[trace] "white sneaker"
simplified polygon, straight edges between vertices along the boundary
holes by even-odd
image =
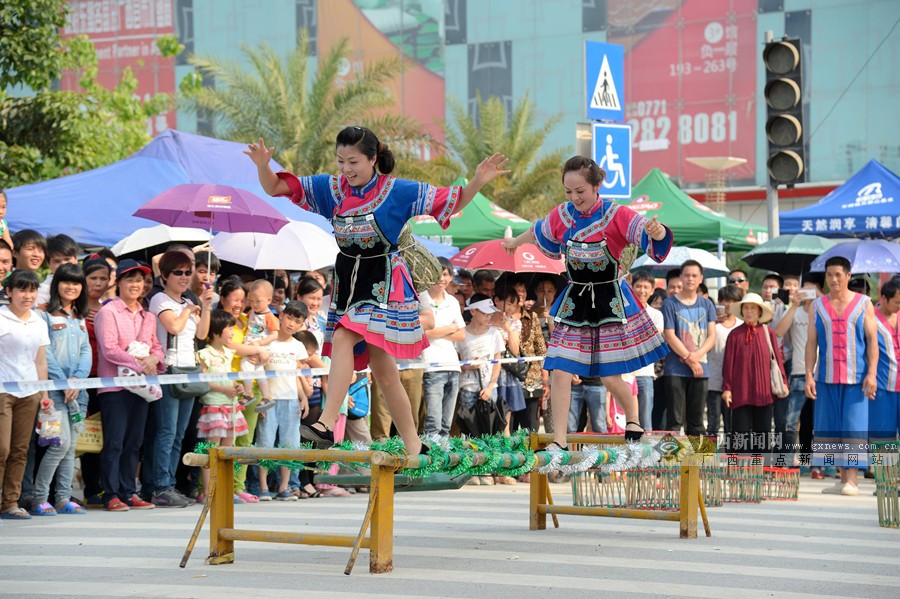
[[[855,496],[859,495],[859,490],[857,485],[854,485],[848,482],[843,485],[840,494],[847,496]]]
[[[494,480],[492,476],[481,476],[480,479],[480,484],[483,485],[495,485]]]
[[[837,481],[831,486],[825,488],[820,491],[824,494],[842,494],[843,486],[844,488],[844,483]]]
[[[466,484],[469,485],[475,486],[479,486],[482,484],[479,476],[472,476],[467,482]]]

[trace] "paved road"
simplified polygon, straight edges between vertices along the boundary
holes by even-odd
[[[865,481],[860,497],[825,496],[819,492],[828,482],[803,479],[800,501],[732,504],[708,510],[714,537],[680,541],[677,523],[601,518],[562,517],[560,530],[528,531],[528,487],[466,487],[457,491],[397,494],[394,573],[374,576],[367,574],[368,553],[363,549],[352,577],[342,575],[349,549],[249,543],[237,543],[235,564],[211,567],[203,563],[208,536],[203,535],[187,569],[178,569],[178,563],[200,508],[59,516],[23,522],[0,522],[0,597],[141,597],[214,599],[266,597],[455,597],[643,597],[738,598],[900,597],[900,530],[879,528],[872,481]],[[238,527],[352,534],[357,531],[367,497],[355,497],[237,506]],[[570,502],[567,485],[553,485],[557,503]]]

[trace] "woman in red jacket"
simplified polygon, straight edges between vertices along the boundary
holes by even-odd
[[[773,331],[764,324],[773,318],[773,310],[758,294],[749,293],[739,302],[732,304],[731,311],[738,318],[745,321],[729,334],[724,353],[722,398],[730,410],[732,422],[733,442],[738,444],[738,448],[753,453],[767,453],[775,398],[771,389],[770,364],[770,348],[774,353],[784,381],[788,380],[784,372],[783,357]]]

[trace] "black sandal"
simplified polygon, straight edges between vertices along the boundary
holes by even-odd
[[[626,427],[624,438],[626,442],[636,442],[640,440],[644,434],[645,431],[641,428],[642,429],[638,431],[632,430],[628,430]],[[627,425],[634,425],[640,427],[640,424],[637,422],[630,421],[625,423]]]
[[[319,420],[311,426],[301,425],[301,436],[302,440],[310,442],[318,449],[329,449],[335,444],[333,431],[323,423]],[[316,428],[317,424],[321,426],[323,430]]]
[[[563,446],[558,443],[554,441],[551,441],[545,448],[545,450],[550,450],[550,445],[554,445],[561,451],[567,451],[568,453],[569,449],[568,446]]]

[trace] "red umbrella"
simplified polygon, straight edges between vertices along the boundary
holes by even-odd
[[[502,240],[497,239],[475,243],[453,256],[449,261],[456,266],[473,270],[482,268],[500,271],[515,272],[548,273],[558,274],[565,271],[565,264],[563,260],[549,258],[545,255],[533,244],[527,243],[517,248],[513,254],[508,253],[501,245]]]

